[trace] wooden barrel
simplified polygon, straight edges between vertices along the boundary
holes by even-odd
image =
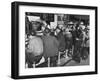
[[[39,62],[42,57],[43,49],[43,42],[41,38],[36,36],[33,36],[29,41],[28,49],[26,49],[26,61],[29,63],[33,64],[35,61],[35,63]]]
[[[41,38],[39,37],[33,36],[33,38],[29,41],[29,45],[28,49],[29,47],[28,52],[30,52],[35,56],[41,55],[43,52],[43,43]]]

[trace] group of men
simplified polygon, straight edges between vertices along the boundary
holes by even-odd
[[[84,23],[82,22],[74,23],[71,21],[67,23],[67,26],[63,24],[58,24],[56,28],[55,26],[55,29],[50,29],[50,25],[46,23],[47,22],[41,20],[38,18],[36,18],[36,19],[30,16],[28,18],[27,16],[26,23],[26,36],[25,40],[26,46],[25,44],[26,48],[25,50],[26,52],[26,63],[28,63],[28,67],[33,67],[32,65],[33,63],[37,63],[42,59],[40,58],[44,57],[46,62],[48,62],[48,56],[50,59],[50,66],[57,66],[57,60],[59,59],[57,59],[59,52],[65,52],[65,54],[67,50],[67,54],[70,58],[71,56],[73,60],[79,63],[80,63],[81,59],[86,59],[88,57],[89,51],[89,26],[84,25]],[[30,29],[29,31],[29,27],[31,27]]]

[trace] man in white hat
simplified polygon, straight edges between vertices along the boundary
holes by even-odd
[[[40,60],[42,56],[43,48],[43,43],[41,38],[36,36],[40,36],[41,32],[42,34],[41,29],[41,22],[42,22],[40,18],[41,17],[35,16],[28,16],[28,18],[31,23],[32,28],[30,32],[30,35],[28,37],[28,41],[27,46],[25,52],[26,50],[26,60],[28,64],[28,65],[29,68],[33,67],[33,64],[38,63]]]
[[[39,16],[28,16],[28,18],[31,23],[32,28],[31,33],[31,34],[36,35],[42,35],[43,34],[41,30],[42,26],[42,21]]]
[[[84,22],[80,22],[79,27],[79,29],[84,30],[85,28]]]
[[[67,23],[68,26],[67,27],[71,32],[72,30],[74,25],[75,24],[71,21]]]

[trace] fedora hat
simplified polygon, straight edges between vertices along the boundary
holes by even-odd
[[[71,25],[75,24],[71,21],[67,23],[69,24],[67,25]]]
[[[80,25],[84,25],[84,22],[80,22]]]

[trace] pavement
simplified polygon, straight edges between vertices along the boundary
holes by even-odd
[[[81,59],[80,63],[75,62],[77,61],[71,60],[73,59],[69,57],[67,58],[64,57],[60,59],[60,64],[56,64],[58,65],[54,67],[67,66],[78,66],[85,65],[89,65],[89,64],[90,59],[88,55],[88,58],[85,60],[83,60]],[[43,63],[42,63],[36,67],[48,67],[47,64],[49,63],[45,62]]]

